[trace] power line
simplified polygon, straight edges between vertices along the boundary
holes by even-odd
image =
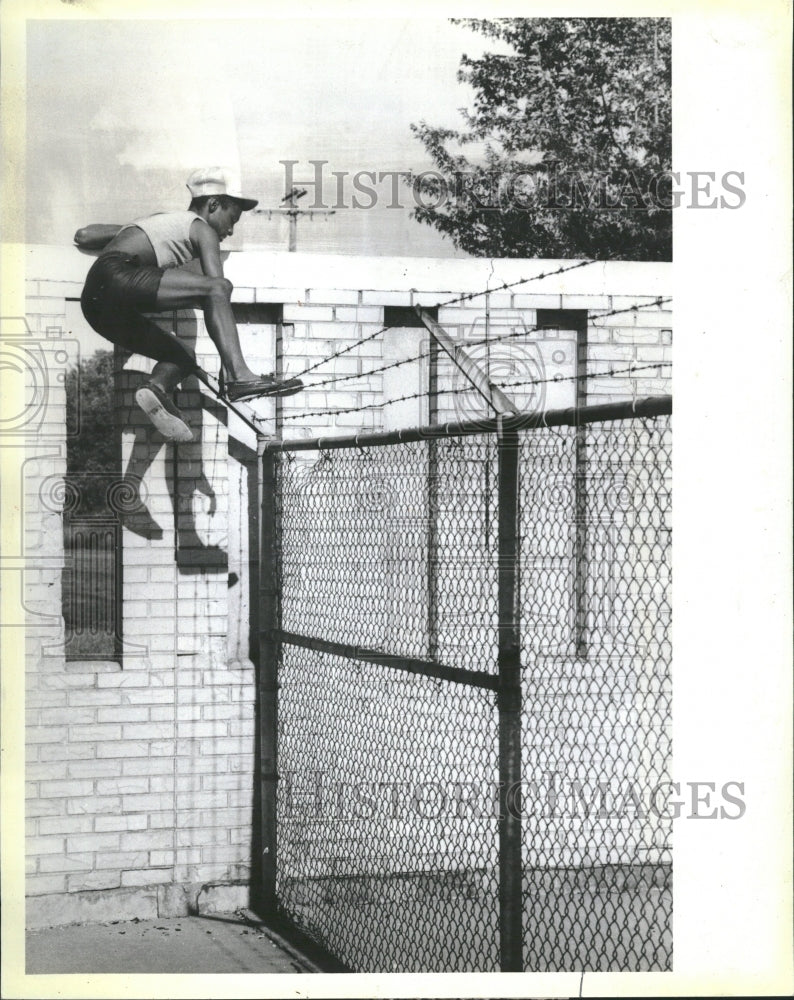
[[[297,247],[297,223],[300,216],[307,216],[312,220],[315,214],[328,216],[336,213],[333,209],[314,209],[302,210],[297,207],[297,201],[308,193],[306,189],[293,186],[281,200],[281,204],[286,204],[288,208],[264,209],[254,209],[254,214],[267,215],[269,220],[274,215],[279,215],[287,217],[289,221],[288,252],[295,252]]]

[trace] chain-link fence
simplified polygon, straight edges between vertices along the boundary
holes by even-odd
[[[670,763],[670,399],[548,413],[531,421],[511,419],[342,440],[271,445],[264,455],[263,555],[274,567],[263,588],[262,702],[265,887],[279,911],[353,971],[631,970],[670,969],[672,957],[671,823],[661,801]]]

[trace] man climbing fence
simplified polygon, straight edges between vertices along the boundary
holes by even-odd
[[[243,212],[256,207],[258,200],[243,196],[231,175],[220,167],[195,170],[186,182],[192,198],[188,210],[155,214],[121,226],[91,225],[77,231],[74,242],[82,249],[99,249],[100,255],[88,273],[81,299],[83,313],[94,330],[114,344],[157,361],[150,378],[136,391],[136,402],[168,441],[192,441],[192,431],[170,395],[185,377],[193,375],[209,385],[192,352],[173,334],[162,329],[144,314],[191,308],[202,309],[208,332],[221,358],[221,397],[232,403],[261,396],[288,396],[304,388],[298,378],[279,382],[271,375],[257,375],[245,362],[231,305],[232,283],[224,277],[219,244],[232,233]],[[202,274],[184,266],[198,259]]]

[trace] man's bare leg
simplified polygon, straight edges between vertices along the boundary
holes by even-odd
[[[158,362],[155,366],[149,379],[166,393],[171,393],[186,376],[185,371],[175,364],[168,362]]]
[[[179,268],[165,270],[157,295],[157,310],[162,310],[186,308],[201,308],[204,314],[208,332],[217,348],[227,376],[233,380],[252,380],[259,376],[249,368],[243,357],[230,300],[233,286],[227,279],[202,276]],[[168,372],[157,373],[162,377],[169,377]]]

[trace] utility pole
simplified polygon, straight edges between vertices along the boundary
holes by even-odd
[[[335,214],[334,210],[326,209],[316,209],[302,210],[297,207],[298,200],[307,194],[307,189],[293,186],[280,202],[287,207],[272,209],[255,209],[254,214],[266,214],[270,219],[275,215],[284,215],[288,217],[289,221],[288,252],[295,252],[297,243],[297,224],[299,216],[307,216],[311,219],[316,215],[331,215]]]

